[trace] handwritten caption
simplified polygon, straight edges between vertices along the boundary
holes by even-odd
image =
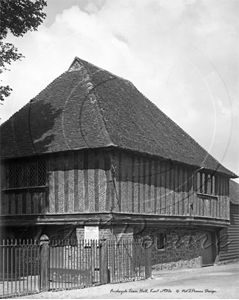
[[[116,293],[121,295],[127,293],[176,293],[202,293],[213,294],[217,292],[215,290],[205,289],[202,290],[193,288],[185,289],[174,289],[176,290],[164,288],[162,289],[134,289],[128,288],[130,289],[121,289],[123,290],[117,289],[112,289],[111,288],[110,293]]]

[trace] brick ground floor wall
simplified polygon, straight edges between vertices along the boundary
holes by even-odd
[[[151,226],[149,225],[145,228],[142,229],[142,226],[132,225],[122,225],[114,224],[116,225],[103,226],[99,226],[99,241],[112,240],[112,239],[117,241],[131,239],[144,241],[145,239],[151,250],[151,256],[152,268],[158,270],[168,269],[193,268],[202,266],[202,258],[200,255],[200,249],[203,238],[205,235],[205,230],[198,227],[175,227],[166,225],[162,227]],[[24,238],[34,238],[39,239],[42,234],[46,234],[51,240],[64,240],[68,239],[72,240],[77,239],[84,239],[85,226],[72,226],[68,225],[66,226],[62,225],[58,226],[54,225],[55,226],[41,226],[43,227],[35,226],[31,231],[27,232]],[[160,233],[165,235],[164,245],[163,249],[159,249],[157,240]]]
[[[151,248],[151,256],[152,268],[158,270],[168,269],[193,268],[202,266],[202,262],[201,257],[199,253],[201,242],[203,235],[201,231],[196,229],[180,228],[166,228],[165,229],[149,228],[145,229],[138,237],[144,240],[144,239],[148,240],[148,243]],[[165,237],[165,244],[164,249],[157,249],[157,237],[159,232],[164,233]]]
[[[152,268],[157,270],[170,269],[190,268],[201,267],[202,265],[202,259],[200,255],[200,248],[202,240],[205,235],[205,232],[197,228],[172,227],[163,229],[149,226],[139,233],[137,226],[127,226],[116,225],[106,228],[99,228],[99,236],[100,240],[110,240],[114,239],[117,241],[129,239],[140,240],[142,241],[142,248],[144,244],[151,248],[151,258]],[[157,239],[159,233],[163,233],[165,236],[165,245],[163,249],[157,249]],[[84,226],[76,230],[78,239],[84,238]]]

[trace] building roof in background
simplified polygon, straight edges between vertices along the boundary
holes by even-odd
[[[33,99],[8,120],[1,125],[1,137],[2,141],[1,154],[2,158],[13,158],[71,150],[88,149],[112,146],[155,156],[173,161],[217,171],[236,178],[236,175],[224,167],[183,130],[142,94],[137,89],[132,83],[109,72],[76,57],[68,70],[58,77]]]
[[[230,180],[230,184],[229,188],[230,194],[230,199],[231,203],[235,204],[239,204],[239,184],[232,180]]]

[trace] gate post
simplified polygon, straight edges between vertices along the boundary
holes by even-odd
[[[152,274],[151,265],[151,250],[149,246],[148,248],[146,244],[145,249],[145,279],[150,278]]]
[[[50,287],[49,282],[49,240],[48,236],[44,234],[40,239],[40,290],[43,291],[48,291]]]
[[[108,265],[108,243],[106,240],[104,243],[100,244],[100,266],[99,264],[100,270],[100,283],[103,284],[109,283]]]

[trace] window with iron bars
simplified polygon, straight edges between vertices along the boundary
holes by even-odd
[[[46,184],[46,164],[45,160],[41,159],[42,160],[22,161],[13,161],[6,163],[5,171],[6,177],[5,175],[6,181],[6,189],[15,188],[34,187],[45,186]]]

